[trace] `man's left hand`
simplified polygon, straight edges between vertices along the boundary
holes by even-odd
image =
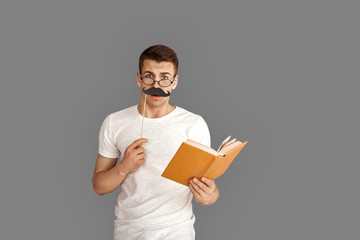
[[[191,178],[189,182],[189,187],[194,196],[194,199],[202,205],[205,206],[209,206],[216,202],[219,196],[219,191],[214,181],[204,177],[202,177],[201,180],[196,178]]]

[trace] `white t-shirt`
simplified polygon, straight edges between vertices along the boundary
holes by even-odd
[[[143,138],[148,138],[148,142],[142,144],[145,150],[146,156],[144,164],[136,171],[128,175],[121,185],[121,189],[115,209],[114,232],[114,239],[194,239],[195,233],[193,225],[195,220],[192,208],[192,201],[193,195],[188,187],[162,177],[162,173],[182,143],[188,139],[194,140],[210,147],[211,145],[210,134],[207,124],[201,116],[177,106],[172,112],[160,118],[144,118]],[[110,158],[123,158],[126,148],[133,142],[141,137],[142,116],[135,105],[108,115],[103,122],[99,135],[99,155]]]

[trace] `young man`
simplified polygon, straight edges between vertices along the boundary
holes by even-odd
[[[115,209],[114,232],[114,240],[123,239],[186,239],[195,239],[194,223],[195,219],[192,208],[192,198],[204,206],[209,206],[218,200],[219,192],[215,182],[205,178],[199,179],[195,178],[190,180],[190,188],[160,176],[183,141],[189,138],[206,145],[210,147],[210,134],[207,124],[201,116],[188,111],[178,106],[173,106],[169,104],[170,93],[175,89],[178,83],[178,60],[175,52],[167,46],[161,45],[155,45],[144,50],[139,59],[139,71],[137,75],[137,81],[141,94],[141,103],[110,114],[105,118],[100,129],[98,155],[92,180],[94,191],[100,195],[112,192],[121,185],[121,189]],[[143,113],[145,101],[145,92],[149,94],[146,97],[146,108],[144,118]],[[143,122],[143,138],[140,138]],[[117,163],[119,156],[121,160]]]

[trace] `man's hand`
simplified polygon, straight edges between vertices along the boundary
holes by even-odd
[[[146,155],[144,151],[145,149],[140,145],[143,143],[148,142],[148,139],[142,138],[140,138],[132,143],[132,144],[128,146],[124,154],[124,158],[122,160],[119,164],[121,164],[121,172],[126,175],[135,171],[145,162],[145,157]]]
[[[189,184],[190,189],[194,196],[194,199],[202,205],[205,206],[209,206],[216,202],[219,196],[219,191],[214,181],[204,177],[200,180],[196,178],[192,178],[190,179]]]

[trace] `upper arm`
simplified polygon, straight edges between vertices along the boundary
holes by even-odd
[[[194,123],[194,124],[191,131],[190,132],[189,138],[195,141],[205,145],[209,147],[211,147],[211,141],[210,132],[207,124],[205,120],[201,117]]]
[[[96,174],[97,173],[106,170],[108,170],[112,168],[116,165],[118,158],[109,158],[105,157],[100,154],[98,154],[96,161],[94,172],[94,177]]]
[[[112,132],[111,121],[111,114],[109,114],[104,120],[102,124],[100,129],[98,139],[99,137],[99,144],[98,153],[102,155],[102,157],[112,158],[110,159],[118,158],[121,154],[117,146],[113,131]]]

